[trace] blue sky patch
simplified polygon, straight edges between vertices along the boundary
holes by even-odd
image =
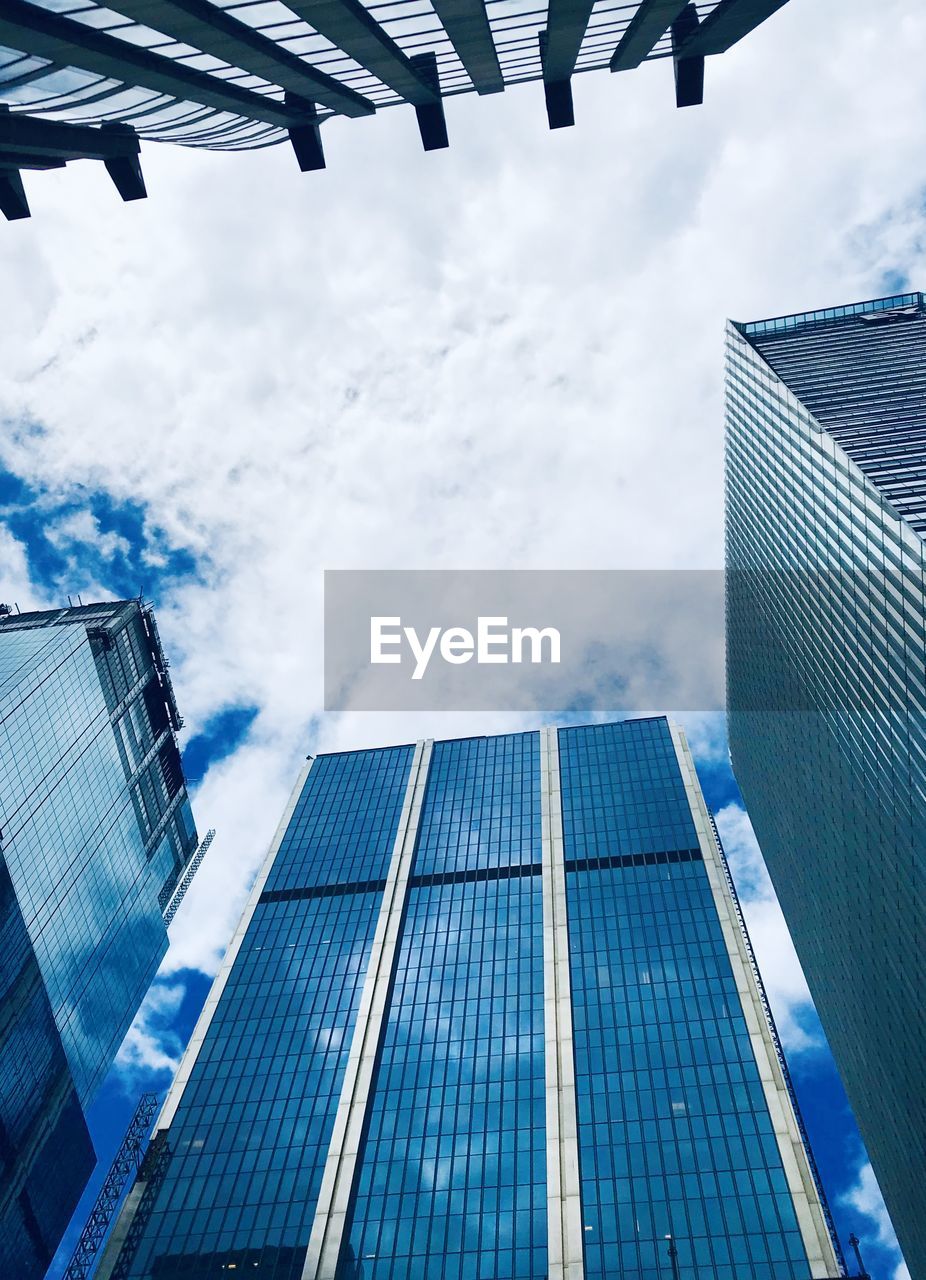
[[[226,709],[209,719],[201,731],[191,738],[182,752],[184,774],[191,787],[201,781],[209,767],[235,752],[248,733],[259,711],[258,706],[240,706]]]
[[[63,604],[67,596],[88,592],[94,583],[103,585],[115,598],[131,598],[141,593],[156,602],[177,579],[200,578],[200,565],[187,549],[171,547],[163,531],[149,521],[143,504],[117,500],[104,491],[95,491],[79,486],[57,491],[35,487],[8,471],[0,470],[0,520],[24,547],[33,584]]]

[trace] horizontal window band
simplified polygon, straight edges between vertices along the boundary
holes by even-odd
[[[385,891],[386,879],[374,880],[325,884],[263,891],[258,900],[259,904],[319,899],[333,896],[354,895]]]
[[[702,860],[701,848],[689,848],[676,850],[596,857],[580,859],[566,859],[565,868],[567,872],[604,870],[608,869],[682,863]]]
[[[682,863],[702,860],[700,848],[690,848],[665,851],[616,855],[578,859],[565,859],[566,873]],[[487,882],[537,876],[541,875],[541,866],[538,862],[511,866],[470,868],[411,876],[409,884],[412,889],[435,887],[454,884]],[[386,879],[328,884],[263,891],[258,903],[267,903],[309,900],[342,895],[352,895],[385,891]]]
[[[412,876],[410,880],[410,888],[420,888],[453,884],[483,882],[537,876],[541,875],[541,863],[526,863],[509,866],[473,868],[460,869],[441,873],[437,872]]]

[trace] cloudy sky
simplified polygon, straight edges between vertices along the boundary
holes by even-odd
[[[220,833],[174,926],[166,968],[96,1116],[103,1155],[133,1090],[166,1073],[224,946],[306,752],[528,727],[524,716],[322,712],[322,570],[338,568],[718,568],[722,562],[722,352],[724,323],[864,298],[923,283],[926,9],[912,0],[794,0],[749,39],[707,67],[705,106],[676,112],[669,63],[653,63],[628,76],[584,75],[575,82],[577,128],[549,133],[539,86],[447,102],[451,149],[423,155],[410,108],[325,125],[328,171],[301,175],[287,147],[233,156],[150,146],[143,153],[149,200],[122,206],[101,167],[82,164],[27,178],[33,219],[0,228],[5,335],[0,361],[0,598],[33,607],[143,592],[155,602],[183,714],[198,825]],[[841,1229],[863,1235],[870,1269],[891,1280],[901,1265],[792,954],[726,769],[722,724],[684,716],[750,906],[757,948],[805,1097],[819,1098],[825,1162]]]

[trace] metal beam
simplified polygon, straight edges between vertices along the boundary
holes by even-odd
[[[721,0],[720,4],[704,20],[685,46],[684,53],[685,57],[714,55],[724,52],[753,30],[784,5],[788,0]]]
[[[112,7],[122,14],[252,74],[259,76],[287,90],[348,115],[368,114],[373,108],[360,95],[342,85],[334,78],[318,70],[276,42],[207,0],[114,0]],[[356,109],[346,110],[348,103]]]
[[[579,51],[586,31],[593,6],[594,0],[549,0],[546,34],[543,51],[543,80],[550,83],[569,79],[574,71]]]
[[[415,105],[437,102],[440,96],[427,79],[371,15],[360,0],[289,0],[288,7],[323,36],[407,101]]]
[[[64,160],[53,159],[46,156],[21,152],[6,152],[0,147],[0,168],[4,169],[44,171],[59,168],[64,168],[66,163]]]
[[[100,128],[57,121],[4,110],[0,114],[0,150],[9,155],[32,155],[63,161],[85,158],[105,161],[139,155],[139,139],[128,126]]]
[[[31,214],[20,174],[16,168],[0,168],[0,210],[6,219],[11,221],[29,218]]]
[[[105,161],[104,165],[117,190],[123,201],[128,202],[146,198],[147,193],[143,175],[137,157],[131,157]]]
[[[501,70],[484,0],[431,0],[435,11],[474,86],[475,91],[481,95],[504,91],[504,80]]]
[[[425,76],[438,95],[437,102],[418,104],[415,109],[421,139],[425,151],[448,148],[449,142],[443,104],[440,94],[439,76],[435,53],[418,54],[411,59],[416,71]]]
[[[287,104],[304,110],[308,123],[289,130],[289,139],[295,153],[300,170],[304,172],[324,169],[326,164],[315,104],[308,101],[297,100],[295,96],[287,92],[286,97]]]
[[[610,70],[613,72],[637,68],[652,51],[658,41],[686,6],[687,0],[642,0],[633,18],[617,46],[610,63]]]
[[[305,123],[283,104],[124,41],[71,19],[20,0],[3,0],[0,10],[0,43],[70,66],[213,108],[285,128]],[[369,114],[375,108],[350,90],[343,89],[343,104],[338,109],[352,115]]]
[[[564,78],[554,80],[548,78],[546,54],[548,33],[543,29],[539,34],[540,57],[543,70],[543,83],[548,123],[551,130],[560,128],[573,126],[575,122],[571,78],[568,73]]]
[[[703,104],[704,78],[704,55],[682,56],[681,52],[700,26],[696,3],[689,3],[672,25],[671,33],[677,108]]]

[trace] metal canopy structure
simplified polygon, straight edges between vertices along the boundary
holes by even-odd
[[[42,147],[14,149],[10,133],[0,134],[0,209],[9,218],[29,216],[20,170],[58,167],[77,158],[102,159],[125,200],[144,196],[137,143],[152,140],[223,150],[253,149],[290,141],[301,169],[325,167],[319,127],[333,115],[363,116],[400,103],[414,107],[423,148],[440,149],[449,145],[443,100],[461,93],[493,94],[517,83],[542,80],[550,128],[573,125],[572,77],[594,69],[629,70],[648,60],[672,59],[679,107],[702,101],[704,57],[725,52],[784,5],[788,0],[552,0],[531,5],[527,0],[110,0],[2,0],[0,7],[0,102],[9,108],[0,123],[24,120],[74,132],[45,133]]]

